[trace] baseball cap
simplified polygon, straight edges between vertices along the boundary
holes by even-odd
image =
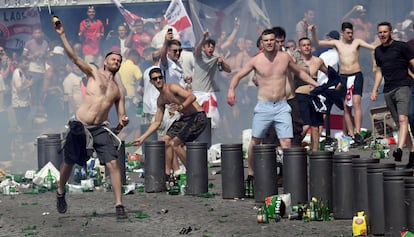
[[[53,49],[52,53],[56,55],[58,54],[59,55],[64,55],[64,51],[63,47],[57,46],[56,45]]]
[[[331,31],[325,36],[328,36],[333,39],[339,40],[340,36],[339,32],[334,30],[332,31]]]

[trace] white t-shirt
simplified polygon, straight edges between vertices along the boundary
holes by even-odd
[[[149,74],[150,70],[156,67],[157,66],[151,66],[144,71],[143,78],[144,85],[143,102],[143,112],[146,114],[150,114],[155,115],[155,114],[157,110],[157,100],[159,96],[159,92],[155,87],[155,86],[151,84]]]
[[[65,78],[63,82],[64,96],[65,101],[69,101],[70,109],[70,113],[71,113],[75,112],[82,102],[82,94],[81,89],[82,77],[77,75],[76,74],[71,72]]]

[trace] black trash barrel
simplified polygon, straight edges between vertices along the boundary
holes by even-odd
[[[405,179],[404,177],[405,191],[405,202],[407,206],[407,229],[410,230],[414,230],[414,177],[406,177]]]
[[[155,132],[154,132],[147,138],[146,139],[142,145],[142,151],[144,154],[145,156],[145,146],[147,142],[152,141],[157,141],[158,139],[158,135],[157,131]],[[147,130],[150,125],[151,124],[141,124],[140,127],[141,133],[143,133]]]
[[[260,203],[264,203],[266,197],[274,195],[278,193],[277,188],[276,158],[276,146],[273,144],[261,144],[253,146],[254,168],[254,194],[255,202]]]
[[[309,198],[315,197],[319,200],[328,201],[330,210],[332,210],[332,162],[333,152],[329,151],[319,151],[313,152],[309,155]]]
[[[207,118],[207,125],[203,131],[197,138],[194,142],[207,143],[207,148],[208,150],[211,146],[212,141],[211,126],[211,118]]]
[[[144,184],[145,190],[148,193],[161,192],[166,190],[165,169],[165,141],[147,141],[145,148],[145,160],[144,164],[145,178]]]
[[[406,206],[404,203],[404,197],[405,193],[404,186],[404,178],[413,175],[412,169],[408,170],[398,169],[399,170],[385,171],[383,173],[383,180],[384,202],[385,229],[384,236],[400,236],[400,232],[407,227],[407,211]]]
[[[333,168],[332,183],[333,187],[332,189],[333,217],[336,219],[352,219],[353,217],[352,194],[353,190],[352,186],[353,184],[352,169],[352,158],[359,157],[351,154],[342,153],[344,154],[335,154],[333,157]]]
[[[384,212],[384,207],[383,184],[383,172],[386,171],[395,169],[395,164],[367,164],[367,174],[368,196],[368,220],[370,228],[370,233],[374,235],[384,235],[384,227],[385,223]]]
[[[354,158],[352,160],[353,182],[353,193],[352,197],[353,205],[353,213],[355,214],[361,211],[364,211],[364,213],[368,214],[368,195],[367,172],[367,165],[372,164],[379,163],[379,159],[365,158]]]
[[[38,137],[37,140],[37,148],[38,168],[39,170],[45,166],[49,161],[54,165],[56,169],[60,170],[60,166],[63,160],[63,156],[62,143],[61,134],[45,134],[43,135]]]
[[[291,193],[291,202],[294,206],[299,203],[307,203],[308,199],[307,160],[307,152],[305,148],[297,147],[292,148],[283,149],[283,187],[284,193]]]
[[[187,165],[186,169],[187,179],[187,189],[186,194],[191,195],[196,195],[206,193],[208,192],[208,178],[207,155],[207,143],[191,142],[186,143]]]
[[[221,170],[222,192],[222,198],[243,198],[245,193],[244,188],[244,172],[243,161],[242,144],[221,144]]]

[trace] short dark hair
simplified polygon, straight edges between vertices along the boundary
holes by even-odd
[[[343,22],[341,26],[341,30],[344,31],[345,29],[349,29],[353,30],[353,26],[352,23],[348,22]]]
[[[286,32],[284,28],[279,26],[275,26],[277,27],[273,27],[272,29],[274,32],[276,38],[282,38],[280,37],[286,38]]]
[[[149,74],[148,74],[151,79],[151,74],[156,73],[158,73],[162,74],[162,70],[158,67],[156,67],[152,68],[149,72]]]
[[[302,43],[301,42],[301,41],[308,40],[311,42],[310,38],[307,37],[303,37],[298,40],[298,44]]]
[[[179,45],[177,46],[181,47],[181,42],[180,41],[176,39],[171,39],[173,40],[169,40],[167,46],[169,49],[171,46],[172,45]]]
[[[384,22],[386,21],[378,23],[377,28],[380,26],[388,26],[390,31],[392,31],[392,26],[390,22]]]
[[[105,55],[105,59],[109,56],[113,54],[117,55],[121,57],[121,62],[122,60],[122,56],[119,52],[115,51],[111,51],[109,52]]]
[[[208,38],[203,41],[203,46],[207,45],[211,45],[210,44],[214,46],[216,45],[216,41],[215,40],[211,38]]]
[[[273,29],[267,29],[263,30],[262,34],[261,32],[261,39],[262,37],[262,36],[272,34],[276,35]]]

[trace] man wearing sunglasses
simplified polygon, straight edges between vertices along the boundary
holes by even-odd
[[[136,146],[141,145],[145,139],[158,129],[162,122],[166,106],[168,105],[169,111],[178,112],[182,115],[179,120],[173,122],[166,134],[164,138],[166,142],[166,160],[165,167],[166,179],[171,172],[174,153],[177,154],[184,166],[186,166],[186,152],[183,146],[185,142],[190,142],[195,140],[204,130],[207,124],[207,119],[202,107],[196,102],[196,97],[188,90],[175,83],[165,83],[161,69],[155,66],[149,73],[151,84],[156,87],[160,94],[157,100],[157,111],[155,115],[155,120],[143,134],[132,143]]]

